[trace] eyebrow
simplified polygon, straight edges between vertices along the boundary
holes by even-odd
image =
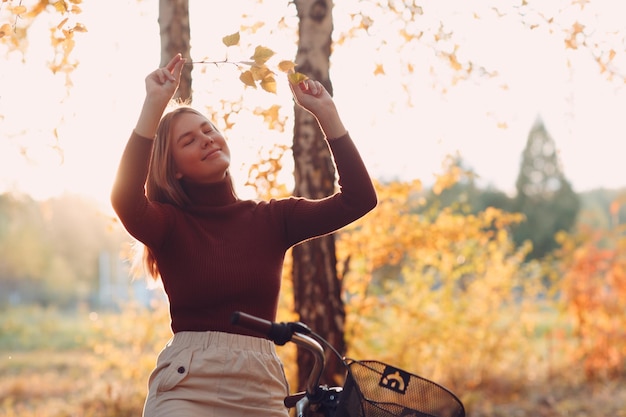
[[[182,139],[193,134],[193,131],[187,131],[179,136],[176,140],[176,143],[179,143]],[[207,126],[209,126],[213,127],[212,124],[207,121],[205,121],[198,127],[201,129]]]

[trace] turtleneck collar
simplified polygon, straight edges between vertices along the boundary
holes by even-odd
[[[203,183],[195,183],[182,180],[181,185],[183,189],[191,200],[193,206],[216,207],[225,206],[233,203],[239,200],[234,191],[231,175],[227,173],[227,176],[222,180],[218,182],[202,184]]]

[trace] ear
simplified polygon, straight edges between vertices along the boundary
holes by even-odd
[[[179,172],[176,172],[174,176],[175,176],[175,179],[179,180],[183,178],[183,174]]]

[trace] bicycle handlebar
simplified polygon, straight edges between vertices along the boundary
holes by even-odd
[[[325,363],[324,349],[318,341],[308,335],[312,334],[311,329],[301,322],[287,322],[277,323],[238,311],[231,316],[232,323],[243,327],[263,335],[278,345],[283,345],[290,341],[301,347],[305,348],[314,355],[314,365],[307,380],[306,394],[301,393],[288,396],[285,400],[285,405],[290,408],[294,406],[294,400],[296,405],[297,415],[303,415],[304,411],[309,405],[309,403],[314,404],[320,401],[323,394],[320,389],[319,381],[324,369]]]
[[[443,417],[465,417],[465,410],[461,401],[452,393],[440,385],[416,375],[411,374],[381,362],[371,361],[360,362],[356,361],[346,362],[327,341],[300,322],[286,322],[278,323],[237,311],[232,315],[231,323],[239,325],[264,336],[280,346],[290,341],[314,354],[314,364],[307,380],[306,391],[287,396],[284,400],[285,407],[291,408],[295,407],[297,417],[304,417],[308,409],[316,413],[327,417],[341,415],[353,415],[350,410],[356,410],[356,415],[364,415],[362,401],[372,401],[376,404],[386,404],[395,408],[400,407],[401,415],[425,415]],[[331,387],[318,385],[325,365],[325,352],[322,344],[340,358],[347,370],[356,365],[369,371],[359,376],[359,380],[352,378],[347,392],[350,397],[342,403],[345,387]],[[380,377],[380,372],[374,368],[369,368],[368,362],[372,362],[394,372],[386,374],[386,381],[403,383],[403,387],[407,387],[410,380],[412,389],[406,399],[396,403],[397,391],[394,384],[384,385]],[[384,392],[374,394],[372,400],[366,399],[359,390],[359,382],[370,385],[377,382],[382,387],[391,390],[392,394]],[[402,372],[408,379],[404,382],[404,376],[398,377]],[[390,411],[384,414],[396,415]],[[359,397],[354,400],[353,393]],[[393,380],[399,377],[401,381]]]
[[[281,346],[292,340],[294,333],[299,333],[306,336],[312,332],[305,324],[298,322],[277,323],[242,312],[238,311],[232,314],[231,321],[232,323],[256,332],[261,334],[271,340],[276,344]]]

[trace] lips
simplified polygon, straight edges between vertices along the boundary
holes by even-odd
[[[202,157],[202,161],[203,161],[209,158],[213,155],[214,155],[222,150],[220,148],[216,148],[209,151],[209,152]]]

